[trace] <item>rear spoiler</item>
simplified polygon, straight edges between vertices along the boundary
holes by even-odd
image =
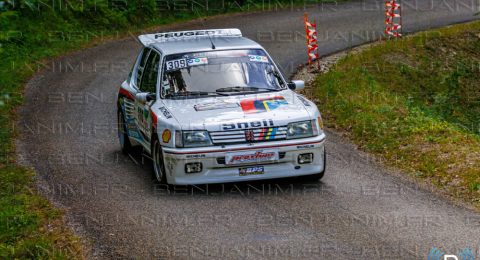
[[[139,41],[145,46],[155,43],[160,43],[169,41],[180,40],[193,39],[209,37],[241,37],[242,35],[241,30],[234,28],[228,29],[219,29],[197,30],[183,31],[171,32],[167,32],[151,34],[147,34],[138,36]]]

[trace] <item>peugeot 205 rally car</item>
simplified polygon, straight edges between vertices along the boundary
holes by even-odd
[[[304,88],[304,81],[287,82],[270,56],[259,44],[242,36],[239,29],[214,29],[150,34],[138,36],[144,46],[127,80],[121,86],[118,98],[119,137],[122,151],[129,152],[133,146],[142,146],[146,154],[151,154],[154,173],[159,182],[173,184],[200,184],[234,182],[297,176],[304,176],[311,179],[320,179],[324,176],[326,159],[324,144],[325,138],[321,116],[315,104],[293,91]]]

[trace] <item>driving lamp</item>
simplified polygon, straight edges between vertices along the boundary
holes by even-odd
[[[313,161],[314,156],[313,153],[304,153],[306,154],[301,154],[298,156],[298,160],[297,160],[299,164],[303,164],[312,163]]]
[[[188,173],[197,173],[202,171],[202,163],[198,162],[193,162],[195,163],[189,163],[185,164],[185,172]]]

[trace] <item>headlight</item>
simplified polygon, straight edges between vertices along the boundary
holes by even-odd
[[[209,135],[207,131],[176,131],[176,146],[179,147],[196,147],[211,146],[212,142]]]
[[[314,119],[313,123],[315,123],[315,127],[314,128],[312,122],[312,121],[306,121],[291,123],[288,124],[287,129],[287,139],[291,139],[302,138],[311,137],[315,135],[318,135],[318,132],[316,128],[316,123]]]

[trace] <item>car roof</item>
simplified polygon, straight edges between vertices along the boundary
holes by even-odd
[[[149,45],[149,47],[153,47],[160,51],[165,55],[189,52],[198,52],[216,50],[243,49],[263,49],[263,47],[254,41],[244,37],[220,37],[212,37],[209,39],[208,37],[200,38],[189,39],[175,40],[163,42],[156,42]],[[215,47],[215,49],[212,48],[212,42]]]

